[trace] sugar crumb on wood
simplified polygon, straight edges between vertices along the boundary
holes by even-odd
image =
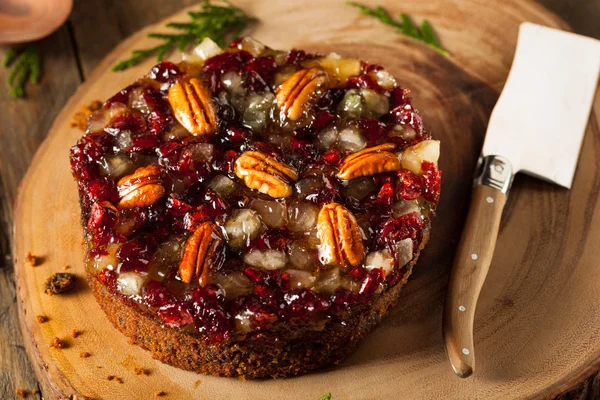
[[[157,391],[153,394],[157,397],[162,397],[166,396],[166,392],[162,391]]]
[[[79,336],[83,333],[83,331],[75,329],[72,329],[71,331],[71,335],[73,338],[77,338]]]
[[[134,373],[137,375],[149,375],[148,371],[145,369],[137,367],[134,368]]]
[[[117,382],[122,384],[124,382],[123,379],[117,376],[112,375],[108,375],[106,379],[109,381],[113,381],[113,380]]]
[[[79,357],[82,358],[88,358],[92,355],[88,352],[83,351],[79,353]]]
[[[70,273],[53,273],[47,280],[44,286],[44,292],[49,295],[64,293],[72,289],[74,285],[75,280],[75,276]]]

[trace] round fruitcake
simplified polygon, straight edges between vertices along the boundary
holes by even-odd
[[[71,149],[70,161],[78,185],[86,247],[86,272],[95,295],[111,322],[134,342],[151,351],[155,358],[174,366],[203,373],[247,378],[291,376],[342,360],[394,304],[428,238],[429,229],[439,197],[441,172],[437,169],[439,142],[431,139],[407,93],[382,66],[333,54],[322,56],[300,50],[276,51],[246,37],[223,49],[207,39],[179,64],[160,62],[146,75],[108,99],[88,120],[86,132]]]

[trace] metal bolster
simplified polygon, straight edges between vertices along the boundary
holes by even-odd
[[[508,160],[502,156],[490,155],[491,156],[480,157],[478,165],[478,172],[474,180],[474,186],[481,185],[485,185],[496,189],[507,195],[512,183],[514,175],[512,166]]]

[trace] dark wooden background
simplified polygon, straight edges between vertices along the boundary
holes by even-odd
[[[37,43],[43,62],[43,71],[41,83],[34,87],[27,87],[27,99],[12,99],[0,83],[0,399],[14,399],[16,388],[39,389],[35,377],[24,350],[22,337],[18,325],[12,258],[10,248],[12,225],[12,209],[18,185],[28,166],[37,148],[44,138],[57,114],[69,98],[104,56],[126,37],[143,27],[166,17],[184,7],[197,2],[189,0],[75,0],[72,13],[66,24],[53,34]],[[540,2],[559,15],[570,24],[575,32],[600,39],[600,0],[540,0]],[[561,399],[600,399],[600,374],[597,373],[561,397]],[[0,82],[6,82],[7,69],[0,69]],[[61,233],[48,231],[49,236]],[[0,55],[5,51],[0,47]]]

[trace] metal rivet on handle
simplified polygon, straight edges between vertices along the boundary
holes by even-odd
[[[464,312],[466,311],[466,307],[461,305],[461,306],[458,307],[459,311]]]
[[[471,255],[472,260],[476,260],[478,259],[478,255],[474,253]]]
[[[466,348],[464,348],[463,347],[462,352],[464,355],[469,355],[470,353],[468,349]]]
[[[486,202],[490,204],[494,202],[494,199],[493,198],[488,196],[487,198],[486,196]]]

